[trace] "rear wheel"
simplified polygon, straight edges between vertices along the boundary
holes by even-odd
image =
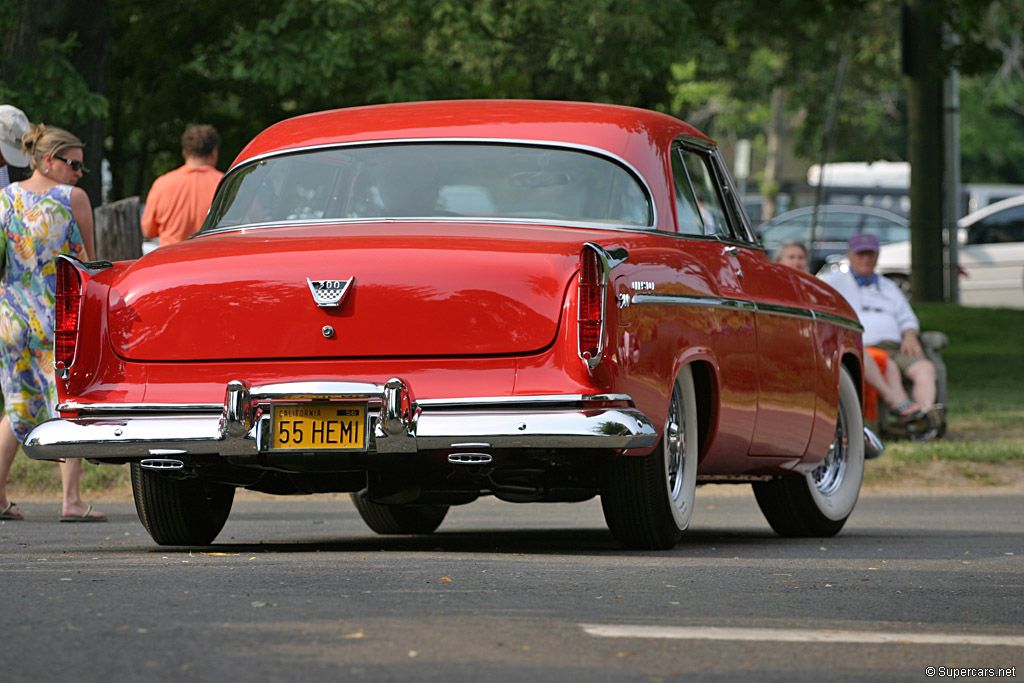
[[[155,541],[161,545],[209,545],[221,531],[229,515],[232,506],[235,490],[233,486],[205,482],[200,479],[175,479],[162,472],[148,472],[136,463],[131,463],[131,479],[137,513],[143,525]]]
[[[364,521],[371,530],[381,535],[403,535],[430,534],[438,528],[446,516],[449,506],[439,505],[385,505],[373,502],[366,497],[365,492],[351,493],[351,498],[357,510]]]
[[[770,525],[780,535],[790,537],[831,536],[839,532],[852,512],[859,496],[864,469],[864,452],[863,421],[861,403],[855,384],[845,368],[840,368],[839,405],[835,435],[825,459],[819,467],[807,474],[786,476],[752,485],[758,504]]]
[[[669,549],[678,542],[689,525],[694,505],[698,451],[696,398],[691,368],[687,366],[679,373],[672,392],[666,424],[659,444],[651,454],[641,457],[614,457],[609,460],[605,486],[602,490],[601,499],[606,522],[613,535],[624,547],[638,549]]]

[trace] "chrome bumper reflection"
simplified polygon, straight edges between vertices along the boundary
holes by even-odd
[[[540,448],[615,450],[652,447],[659,437],[651,421],[634,406],[628,395],[560,395],[413,401],[407,386],[397,378],[382,384],[343,382],[299,382],[250,387],[242,381],[229,382],[223,406],[121,404],[60,406],[65,410],[81,409],[79,416],[49,420],[33,429],[22,446],[31,459],[84,458],[99,460],[194,455],[246,456],[269,451],[271,410],[273,403],[318,400],[366,402],[368,417],[369,453],[412,453],[431,450],[480,450]]]

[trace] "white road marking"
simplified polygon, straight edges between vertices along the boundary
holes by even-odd
[[[757,628],[694,627],[579,624],[587,634],[598,637],[749,641],[817,643],[915,644],[938,645],[971,645],[1024,647],[1024,636],[1010,636],[926,633],[899,633],[864,631]]]

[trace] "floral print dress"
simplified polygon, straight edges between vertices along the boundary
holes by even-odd
[[[0,190],[0,224],[6,244],[0,288],[0,381],[3,389],[4,411],[19,442],[23,442],[33,427],[53,415],[56,399],[54,364],[54,330],[56,278],[55,257],[59,254],[68,254],[82,259],[86,258],[84,243],[71,209],[70,199],[73,186],[60,184],[41,194],[23,190],[18,182]]]

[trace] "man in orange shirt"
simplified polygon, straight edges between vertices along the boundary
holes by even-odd
[[[208,211],[222,174],[215,166],[218,158],[220,138],[216,130],[210,125],[197,125],[187,129],[182,137],[182,153],[185,160],[184,165],[157,178],[150,189],[142,216],[142,231],[147,240],[158,236],[160,246],[182,241],[199,230]]]

